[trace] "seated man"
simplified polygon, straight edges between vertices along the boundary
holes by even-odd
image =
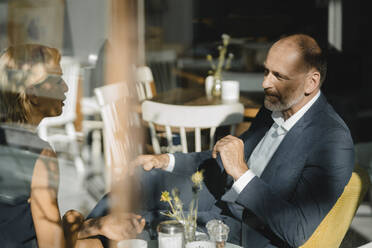
[[[229,241],[247,247],[298,247],[305,243],[336,202],[351,176],[354,165],[353,143],[348,127],[328,103],[320,88],[326,74],[326,62],[320,48],[314,39],[306,35],[298,34],[283,38],[273,44],[264,63],[265,71],[262,85],[265,93],[264,105],[255,118],[250,129],[238,138],[229,135],[218,141],[212,151],[185,154],[181,153],[154,155],[140,155],[136,161],[136,165],[142,165],[145,170],[156,168],[185,176],[190,175],[199,169],[204,169],[208,182],[207,186],[215,201],[211,202],[210,219],[217,216],[230,226]]]

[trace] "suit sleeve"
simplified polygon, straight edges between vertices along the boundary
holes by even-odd
[[[202,152],[196,152],[184,154],[185,153],[176,153],[174,154],[175,160],[175,166],[173,172],[174,173],[182,175],[190,175],[192,174],[200,168],[204,163],[208,163],[213,162],[214,158],[213,160],[211,151],[206,151]]]
[[[252,212],[276,235],[281,239],[293,247],[297,247],[305,243],[335,203],[343,191],[346,184],[349,180],[354,166],[354,156],[353,143],[350,136],[350,133],[343,128],[333,128],[324,133],[313,150],[309,153],[303,170],[298,181],[295,189],[291,196],[287,199],[283,199],[276,194],[270,186],[261,179],[256,177],[246,186],[240,194],[236,202]]]

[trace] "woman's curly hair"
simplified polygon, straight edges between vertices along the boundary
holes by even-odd
[[[36,66],[47,68],[56,64],[59,64],[61,56],[57,49],[37,44],[23,44],[21,45],[11,46],[2,53],[0,59],[0,122],[27,123],[31,114],[30,112],[31,104],[26,92],[27,88],[37,83],[35,80],[35,76],[33,70]]]

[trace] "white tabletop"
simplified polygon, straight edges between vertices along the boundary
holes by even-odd
[[[158,248],[158,241],[156,240],[152,240],[148,242],[148,248]],[[228,243],[226,243],[225,248],[241,248],[243,247],[234,244]]]

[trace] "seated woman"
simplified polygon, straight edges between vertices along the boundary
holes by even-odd
[[[61,115],[64,100],[68,88],[62,77],[62,70],[60,66],[60,53],[55,49],[40,45],[27,44],[10,47],[0,56],[0,201],[0,242],[2,247],[102,247],[100,240],[94,237],[101,235],[116,241],[133,237],[142,231],[146,221],[140,216],[128,213],[116,214],[110,214],[102,217],[85,220],[79,212],[70,209],[61,220],[57,199],[59,179],[59,173],[57,157],[50,145],[39,138],[36,132],[36,128],[43,118]]]

